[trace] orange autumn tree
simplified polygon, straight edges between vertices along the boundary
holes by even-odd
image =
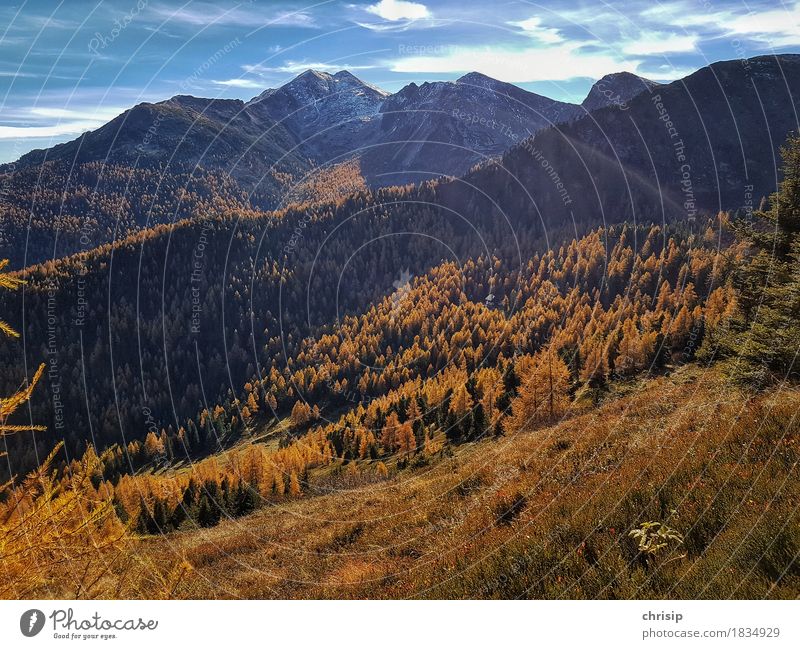
[[[570,374],[569,369],[558,353],[556,347],[551,344],[545,349],[537,353],[528,362],[520,364],[525,368],[518,395],[512,402],[511,430],[519,431],[538,423],[553,421],[565,413],[569,405]]]
[[[32,425],[10,425],[6,422],[10,416],[17,411],[20,406],[28,401],[44,370],[45,365],[41,363],[30,383],[9,397],[0,399],[0,437],[17,432],[39,430],[44,430],[44,426]],[[20,287],[24,281],[6,272],[1,272],[8,266],[8,259],[0,260],[0,287],[9,290],[14,290]],[[0,331],[11,338],[18,338],[20,334],[4,321],[0,319]]]

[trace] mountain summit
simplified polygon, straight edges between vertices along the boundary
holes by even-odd
[[[312,158],[325,162],[350,151],[356,134],[363,126],[362,121],[376,115],[389,93],[364,82],[346,70],[332,74],[309,69],[280,87],[267,90],[248,102],[247,108],[250,113],[280,124],[295,135],[299,145],[306,149]]]
[[[625,108],[628,102],[639,94],[661,84],[628,72],[620,72],[606,75],[594,83],[581,106],[588,112],[611,105],[615,105]]]
[[[471,72],[454,81],[411,83],[386,99],[381,106],[381,118],[375,138],[384,145],[365,152],[366,167],[379,184],[412,182],[439,175],[461,175],[475,164],[497,155],[542,129],[570,118],[579,110],[576,106],[551,99],[476,72]]]
[[[342,70],[333,75],[328,73],[309,69],[278,88],[268,89],[248,102],[249,106],[260,104],[264,107],[275,112],[276,117],[281,116],[281,112],[291,105],[296,109],[321,101],[329,101],[333,104],[353,109],[354,114],[371,114],[377,111],[377,108],[388,93],[359,79],[348,71]]]

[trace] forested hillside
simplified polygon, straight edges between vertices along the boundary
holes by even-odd
[[[611,303],[626,292],[634,258],[641,253],[651,269],[640,290],[655,301],[664,281],[680,292],[688,282],[701,300],[719,286],[721,268],[713,279],[709,261],[719,238],[719,224],[675,226],[670,230],[618,226],[566,247],[579,224],[568,229],[556,223],[547,229],[523,215],[507,221],[478,211],[467,220],[438,197],[439,187],[434,184],[415,189],[390,189],[356,194],[346,200],[269,215],[232,215],[152,229],[117,246],[28,269],[24,291],[2,297],[8,320],[24,330],[28,363],[47,357],[52,362],[47,381],[61,389],[63,408],[56,411],[47,393],[35,396],[28,416],[47,425],[50,432],[40,438],[40,453],[65,435],[70,452],[78,454],[91,432],[99,447],[120,441],[120,429],[127,441],[143,438],[150,429],[175,431],[204,409],[240,396],[245,382],[266,384],[262,392],[274,391],[281,413],[293,405],[292,396],[306,389],[307,380],[291,385],[308,352],[306,340],[350,327],[350,316],[365,312],[368,321],[379,307],[398,318],[391,297],[402,274],[419,275],[447,261],[431,278],[446,277],[453,287],[431,301],[436,306],[415,316],[421,322],[406,332],[384,324],[385,313],[371,325],[386,341],[359,361],[371,366],[389,348],[412,348],[422,322],[435,318],[448,301],[457,307],[486,309],[477,316],[513,318],[508,332],[530,330],[533,325],[526,308],[545,299],[531,281],[549,279],[551,263],[590,268],[585,278],[566,270],[555,286],[589,303]],[[494,356],[510,353],[501,336],[504,322],[486,334],[474,333]],[[430,339],[426,344],[439,358],[430,371],[447,366],[452,341]],[[19,364],[19,347],[5,340],[0,352],[10,365]],[[16,454],[22,470],[35,458],[28,442]],[[377,378],[356,376],[352,369],[342,376],[351,387]],[[48,318],[22,321],[22,311],[48,313]],[[4,376],[7,390],[18,384],[21,372]],[[530,351],[548,335],[544,331],[524,345]],[[314,382],[313,399],[330,396]],[[389,294],[389,306],[369,306]],[[273,386],[276,371],[289,386]],[[705,269],[689,256],[706,255]],[[321,355],[307,362],[320,370]],[[304,222],[298,236],[295,224]],[[692,297],[687,308],[698,306]]]
[[[127,461],[136,465],[180,463],[183,457],[206,455],[222,439],[246,438],[271,430],[281,450],[251,446],[227,456],[227,470],[215,460],[199,463],[176,478],[123,478],[119,488],[120,506],[129,517],[136,517],[143,493],[165,514],[159,524],[167,529],[185,516],[184,506],[199,506],[205,483],[212,482],[221,489],[219,502],[241,502],[240,490],[253,492],[242,508],[248,512],[258,500],[314,489],[307,472],[341,462],[413,463],[443,447],[516,432],[560,419],[571,410],[573,401],[586,406],[600,400],[608,383],[647,372],[656,374],[693,360],[707,333],[709,337],[731,313],[731,287],[720,284],[727,267],[721,256],[705,247],[679,246],[673,237],[662,250],[656,249],[664,234],[656,227],[643,234],[643,252],[633,253],[625,227],[619,232],[597,232],[554,253],[535,257],[517,276],[504,273],[500,260],[481,259],[458,268],[445,263],[361,316],[351,316],[318,337],[301,340],[293,355],[284,359],[276,349],[258,377],[247,382],[241,398],[201,412],[173,434],[148,434],[144,441],[119,448],[107,475],[128,471]],[[613,241],[608,270],[602,266],[607,238]],[[694,284],[711,288],[699,296]],[[288,421],[276,429],[272,427],[286,416]]]

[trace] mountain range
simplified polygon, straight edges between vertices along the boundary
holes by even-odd
[[[411,83],[393,95],[364,82],[345,70],[333,74],[309,69],[281,87],[268,89],[249,101],[198,98],[180,95],[156,104],[141,103],[95,131],[89,132],[71,142],[24,155],[14,166],[21,170],[50,161],[117,163],[136,166],[167,166],[184,169],[198,165],[231,173],[248,191],[259,193],[275,187],[267,177],[276,173],[299,174],[352,157],[368,159],[365,175],[373,186],[420,179],[419,172],[427,172],[425,177],[463,174],[474,164],[497,154],[545,127],[568,121],[616,101],[625,101],[654,83],[627,73],[606,76],[594,85],[582,106],[556,101],[474,72],[453,82]],[[267,197],[262,206],[272,206],[276,199]]]
[[[158,224],[217,213],[221,194],[227,208],[269,210],[294,202],[336,199],[358,186],[378,187],[467,175],[491,196],[495,188],[514,196],[515,210],[527,203],[552,221],[692,217],[700,210],[737,209],[773,192],[777,182],[776,148],[797,125],[796,116],[783,107],[796,104],[800,88],[800,56],[782,55],[716,63],[673,83],[660,85],[629,73],[610,74],[596,82],[581,105],[556,101],[474,72],[452,82],[411,83],[392,95],[360,80],[347,71],[331,74],[309,70],[279,88],[266,90],[248,102],[178,96],[164,102],[139,104],[100,128],[62,145],[25,154],[17,163],[0,167],[7,190],[0,205],[5,225],[0,251],[16,268],[94,247]]]

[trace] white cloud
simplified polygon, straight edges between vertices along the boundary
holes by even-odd
[[[731,34],[751,37],[765,42],[774,47],[800,44],[800,1],[789,8],[755,12],[739,16],[725,25]]]
[[[303,60],[301,61],[287,60],[283,64],[275,66],[267,66],[260,64],[251,65],[247,63],[241,67],[247,73],[262,75],[273,75],[277,73],[284,74],[297,74],[309,69],[311,69],[322,72],[337,72],[344,69],[351,71],[370,69],[377,67],[373,65],[350,65],[341,62],[337,63],[329,63],[314,61]]]
[[[259,10],[238,6],[223,10],[211,3],[199,2],[177,8],[164,5],[157,5],[153,7],[152,14],[160,20],[166,19],[171,23],[179,23],[199,27],[205,27],[209,25],[229,25],[253,27],[266,26],[286,26],[315,27],[316,23],[313,17],[309,12],[301,10],[288,12],[282,12],[271,15]]]
[[[245,79],[241,78],[232,78],[234,79],[218,80],[212,80],[212,83],[220,86],[238,88],[262,88],[264,84],[256,80]]]
[[[67,135],[78,135],[84,132],[98,128],[125,111],[122,107],[93,107],[87,106],[79,109],[71,109],[59,107],[39,107],[19,109],[9,109],[4,112],[4,120],[6,124],[0,125],[0,139],[19,139],[57,137]]]
[[[692,52],[696,50],[699,39],[697,35],[681,35],[656,32],[642,32],[637,38],[622,43],[622,50],[625,54],[637,56],[645,56],[672,53],[681,53]]]
[[[83,109],[79,110],[73,109],[59,108],[37,107],[29,110],[28,112],[31,116],[43,118],[58,119],[86,120],[88,116],[93,121],[97,120],[108,121],[121,114],[126,109],[115,107],[92,109]]]
[[[651,24],[658,24],[664,26],[680,27],[693,26],[706,26],[718,20],[725,21],[730,20],[732,15],[728,10],[722,10],[711,13],[701,13],[699,5],[692,4],[687,0],[675,0],[671,2],[664,2],[645,8],[639,13],[639,17]],[[723,30],[723,25],[720,21],[716,26],[719,30]]]
[[[77,120],[79,121],[61,122],[55,125],[45,126],[33,126],[29,127],[7,126],[0,126],[0,139],[18,139],[38,137],[49,137],[67,135],[78,135],[84,132],[98,128],[104,124],[107,120]]]
[[[561,42],[564,40],[558,29],[546,27],[542,26],[540,17],[534,17],[522,21],[512,22],[508,23],[523,30],[525,34],[544,43],[553,44]]]
[[[393,72],[448,74],[476,71],[506,82],[518,83],[563,80],[580,77],[599,78],[612,72],[627,71],[634,72],[641,61],[634,59],[625,60],[603,53],[580,53],[575,45],[564,44],[555,47],[541,48],[473,47],[448,49],[446,54],[439,56],[414,56],[391,61],[387,64]]]
[[[794,2],[783,7],[762,9],[743,5],[734,9],[718,9],[706,12],[698,11],[696,4],[680,0],[649,8],[640,13],[643,18],[682,28],[689,27],[699,27],[717,35],[732,38],[746,38],[764,43],[771,47],[781,47],[795,45],[800,45],[800,2]]]
[[[424,19],[430,17],[430,13],[428,9],[424,4],[402,0],[381,0],[377,3],[366,7],[366,11],[389,21],[415,20]]]

